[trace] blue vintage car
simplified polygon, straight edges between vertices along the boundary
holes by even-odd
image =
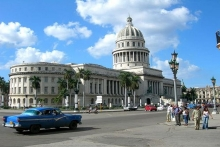
[[[43,107],[38,107],[36,108],[30,108],[26,110],[21,114],[20,115],[8,116],[3,116],[3,124],[1,124],[5,127],[13,128],[20,133],[24,131],[25,130],[30,130],[31,133],[39,133],[40,129],[43,128],[54,128],[58,129],[61,127],[69,127],[69,129],[73,130],[77,128],[77,124],[81,124],[82,115],[66,114],[62,113],[59,108]]]

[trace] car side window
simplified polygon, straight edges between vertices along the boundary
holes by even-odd
[[[52,115],[51,110],[45,110],[43,113],[43,115],[51,115],[51,113]]]

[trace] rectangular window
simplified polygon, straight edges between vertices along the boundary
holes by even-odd
[[[48,67],[45,67],[45,71],[48,71]]]
[[[41,71],[41,67],[38,67],[38,71]]]
[[[18,92],[19,95],[21,92],[21,87],[19,87]]]
[[[15,67],[15,72],[17,72],[17,69]]]
[[[26,89],[27,91],[27,87],[24,87],[23,90],[23,94],[26,94],[27,93]]]
[[[33,93],[33,88],[31,86],[30,91],[30,93]]]
[[[33,67],[31,67],[31,71],[33,71]]]
[[[47,94],[48,92],[48,87],[44,87],[44,93]]]
[[[133,48],[135,46],[135,42],[133,42]]]
[[[53,87],[51,87],[51,93],[54,94],[55,92],[55,88]]]
[[[21,68],[19,68],[19,71],[21,71]]]
[[[25,66],[24,71],[27,71],[27,67],[26,68]]]
[[[99,93],[102,94],[101,88],[101,84],[99,84]]]
[[[48,82],[48,77],[44,77],[44,82]]]
[[[56,70],[55,69],[55,67],[52,67],[52,71]]]
[[[15,84],[16,83],[16,79],[14,79]]]
[[[21,82],[21,78],[18,78],[19,84]]]
[[[26,84],[27,80],[27,77],[24,77],[24,81]]]
[[[90,93],[92,93],[92,83],[90,83]]]
[[[51,82],[55,82],[55,78],[53,76],[51,79]]]
[[[14,94],[16,94],[16,86],[14,89]]]

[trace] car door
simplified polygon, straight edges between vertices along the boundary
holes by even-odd
[[[42,128],[51,128],[55,126],[54,124],[55,122],[54,116],[52,114],[52,110],[50,109],[45,109],[42,114],[41,123]]]
[[[65,115],[59,111],[58,112],[55,108],[53,111],[54,121],[55,128],[56,127],[63,127],[67,125],[67,119]]]

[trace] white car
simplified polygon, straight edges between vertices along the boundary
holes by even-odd
[[[164,106],[162,105],[158,107],[157,106],[157,110],[164,110]]]

